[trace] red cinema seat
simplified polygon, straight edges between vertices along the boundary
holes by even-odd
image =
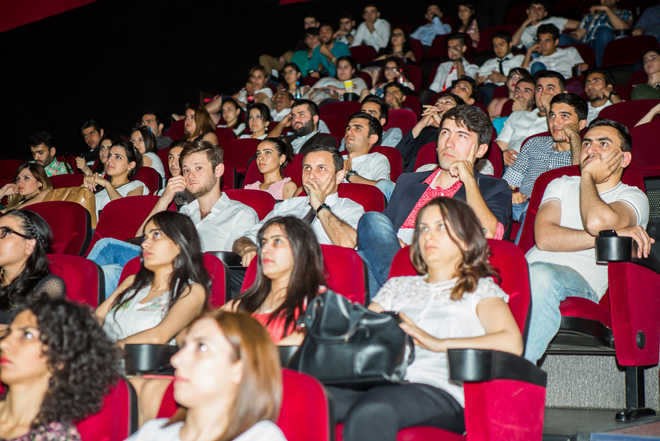
[[[438,160],[436,142],[432,142],[423,146],[419,151],[416,160],[414,168],[416,170],[420,167],[424,165],[431,164],[438,164]]]
[[[156,153],[163,164],[163,165],[165,169],[165,176],[168,180],[171,176],[169,168],[169,148],[164,148],[163,149],[159,149]]]
[[[347,120],[349,116],[355,113],[359,112],[361,107],[360,102],[356,101],[339,101],[335,102],[332,102],[325,104],[319,108],[320,119],[325,121],[325,117],[330,116],[343,116]]]
[[[13,181],[16,171],[21,165],[25,164],[25,161],[13,159],[5,159],[0,161],[0,179]]]
[[[325,122],[332,135],[341,142],[345,135],[346,129],[348,122],[348,116],[340,115],[329,115],[322,118],[323,122]]]
[[[605,69],[617,66],[632,65],[642,59],[645,53],[652,49],[658,49],[658,42],[655,37],[648,35],[632,36],[616,39],[611,41],[606,45],[603,56],[601,68]]]
[[[53,233],[52,254],[65,254],[77,256],[82,255],[87,248],[91,240],[91,217],[89,212],[80,204],[68,201],[48,201],[30,205],[27,209],[40,215],[49,225]]]
[[[219,143],[223,141],[228,140],[236,139],[236,135],[232,128],[224,127],[216,127],[215,132],[217,138]]]
[[[238,201],[253,208],[257,213],[259,217],[259,220],[263,220],[274,208],[276,201],[271,194],[265,191],[245,189],[236,189],[234,190],[226,190],[225,192],[230,199]]]
[[[504,169],[503,155],[501,149],[497,143],[493,139],[488,150],[484,156],[484,158],[490,161],[494,169],[493,176],[499,178],[503,177]]]
[[[137,196],[125,197],[112,201],[106,205],[102,211],[88,251],[92,249],[95,244],[99,239],[106,238],[114,238],[120,240],[125,240],[135,237],[138,230],[156,204],[159,198],[159,196],[145,195],[143,196]]]
[[[422,105],[417,95],[407,95],[404,104],[403,103],[404,108],[410,109],[414,112],[417,119],[421,118],[422,109]]]
[[[54,189],[61,188],[74,187],[78,187],[82,185],[84,180],[84,175],[81,173],[74,173],[70,174],[64,174],[53,176],[50,179]]]
[[[413,64],[407,64],[408,73],[407,77],[414,87],[414,92],[419,93],[421,92],[423,81],[423,77],[421,67],[417,65]]]
[[[646,115],[650,109],[656,105],[660,104],[660,100],[654,99],[640,99],[613,104],[605,108],[599,113],[599,117],[606,118],[620,122],[625,125],[630,129],[632,129],[642,117]]]
[[[658,364],[660,339],[660,298],[656,295],[660,287],[660,274],[642,264],[631,262],[608,263],[608,274],[609,290],[598,304],[582,298],[569,297],[560,304],[562,320],[559,332],[550,344],[547,353],[567,354],[596,353],[604,355],[615,355],[618,363],[626,369],[626,408],[633,411],[644,407],[644,381],[637,381],[643,373],[643,367]],[[553,180],[562,176],[579,176],[579,166],[575,165],[546,172],[536,181],[524,223],[520,246],[525,252],[534,245],[533,226],[546,187]],[[624,172],[622,183],[644,189],[644,181],[639,173],[629,167]]]
[[[365,212],[370,211],[376,211],[381,212],[385,209],[386,201],[384,194],[376,187],[368,184],[350,183],[343,183],[339,185],[338,192],[340,198],[347,198],[359,204],[364,208]]]
[[[212,281],[212,285],[209,300],[210,307],[218,308],[223,306],[226,300],[226,294],[228,291],[228,282],[227,269],[220,259],[210,253],[204,253],[204,265]],[[129,276],[137,273],[140,268],[140,256],[130,260],[124,267],[120,276],[119,285]]]
[[[387,157],[388,161],[390,164],[390,180],[395,183],[403,171],[403,159],[400,152],[396,148],[390,147],[376,146],[372,148],[371,153],[378,153],[382,154]]]
[[[461,435],[430,427],[412,427],[399,431],[397,441],[468,440],[541,440],[542,433],[547,375],[536,366],[521,357],[499,351],[468,349],[453,350],[448,351],[450,378],[463,382],[465,397],[465,413],[466,435]],[[530,293],[527,263],[521,250],[510,242],[489,240],[492,254],[490,260],[501,275],[501,288],[510,295],[509,306],[524,337],[530,306]],[[406,246],[395,255],[390,272],[390,277],[418,275],[410,261],[410,249]],[[337,441],[341,440],[341,426],[337,426]]]
[[[479,43],[476,52],[487,52],[492,50],[492,38],[493,34],[499,31],[506,31],[513,35],[518,30],[519,26],[517,25],[501,25],[497,26],[494,26],[481,30],[480,33]]]
[[[510,116],[513,110],[512,108],[514,103],[514,99],[508,99],[503,105],[501,110],[500,117],[505,117]]]
[[[413,38],[409,38],[409,42],[411,49],[415,56],[415,59],[417,64],[421,63],[422,60],[424,56],[424,49],[423,45],[420,40]],[[407,66],[410,68],[411,65]]]
[[[172,122],[172,123],[167,134],[170,138],[174,141],[178,140],[182,138],[185,130],[185,121],[186,120],[182,119],[177,121]]]
[[[326,276],[329,288],[338,293],[346,297],[353,302],[364,304],[366,299],[366,293],[368,289],[368,280],[364,262],[355,250],[343,247],[331,245],[321,245],[322,252],[324,257],[324,263]],[[253,284],[256,276],[257,264],[256,259],[253,259],[246,272],[241,291],[244,291]],[[345,277],[348,273],[352,277]]]
[[[244,139],[233,139],[221,141],[220,144],[224,153],[224,158],[232,164],[237,172],[244,175],[249,161],[256,153],[257,147],[261,140],[257,139],[246,138]]]
[[[123,441],[137,430],[137,413],[137,397],[135,391],[126,379],[120,379],[118,383],[114,385],[104,399],[102,407],[100,412],[90,416],[75,424],[77,429],[80,434],[82,441]]]
[[[405,109],[395,109],[389,110],[388,115],[388,121],[383,129],[384,131],[388,129],[393,127],[397,127],[401,129],[403,135],[404,135],[411,131],[413,127],[417,124],[417,118],[415,114],[412,110],[403,108]],[[407,98],[405,104],[404,102],[404,107],[407,103]]]
[[[135,175],[132,180],[138,180],[145,184],[147,187],[150,195],[155,193],[159,191],[161,187],[162,183],[162,179],[159,173],[154,169],[150,167],[142,166]]]
[[[223,159],[224,171],[222,176],[221,187],[223,191],[236,188],[236,179],[237,181],[236,171],[231,161]]]
[[[660,132],[660,119],[655,119],[654,121],[632,128],[630,132],[633,139],[632,160],[632,166],[645,177],[660,177],[660,139],[657,137]]]
[[[98,307],[105,299],[105,292],[103,274],[101,269],[96,263],[83,257],[59,254],[49,254],[49,271],[53,274],[63,279],[66,286],[66,295],[67,299],[80,303],[88,304],[94,308]]]
[[[377,57],[377,53],[374,47],[364,44],[356,46],[350,47],[351,56],[357,64],[364,64],[368,63],[372,61]]]

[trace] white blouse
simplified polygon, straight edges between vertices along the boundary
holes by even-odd
[[[148,187],[142,182],[138,180],[134,180],[127,183],[116,188],[117,192],[124,198],[130,192],[142,186],[142,195],[148,195],[149,191]],[[111,200],[106,189],[105,188],[95,194],[96,210],[98,214]]]
[[[180,441],[179,433],[184,423],[179,422],[163,428],[168,419],[156,419],[147,422],[135,433],[125,441]],[[277,425],[270,421],[260,421],[249,429],[234,439],[234,441],[287,441],[284,435]]]
[[[425,276],[408,276],[389,279],[380,290],[373,301],[389,311],[403,312],[410,317],[417,326],[433,336],[441,339],[452,338],[465,338],[481,336],[486,334],[476,311],[477,305],[484,299],[492,297],[502,298],[507,303],[509,296],[490,278],[481,278],[474,293],[465,293],[460,301],[451,301],[450,294],[458,279],[454,279],[434,284],[424,282]],[[415,358],[412,364],[408,366],[405,379],[411,382],[426,384],[440,388],[448,392],[464,407],[464,398],[462,386],[450,381],[447,353],[435,352],[415,346]]]
[[[162,180],[163,179],[165,178],[165,171],[164,166],[161,160],[156,153],[152,152],[147,152],[142,156],[146,156],[150,158],[152,162],[151,168],[155,169],[159,174]]]

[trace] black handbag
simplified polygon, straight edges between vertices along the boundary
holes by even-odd
[[[298,321],[298,325],[307,332],[299,349],[290,360],[288,367],[313,376],[326,385],[356,388],[366,388],[393,382],[402,382],[407,368],[414,358],[414,346],[411,338],[399,327],[400,318],[394,313],[378,313],[371,311],[362,305],[350,302],[347,298],[328,290],[320,294],[309,304],[305,313]]]

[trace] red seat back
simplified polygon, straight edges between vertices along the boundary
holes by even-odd
[[[412,64],[408,64],[407,67],[408,72],[407,77],[409,81],[413,84],[414,88],[414,92],[419,93],[422,87],[423,81],[422,71],[420,66]]]
[[[602,61],[601,68],[605,69],[616,66],[630,65],[634,64],[643,58],[644,54],[650,50],[658,48],[658,42],[655,37],[648,35],[631,36],[613,40],[608,43],[605,48]]]
[[[185,119],[180,119],[182,120],[172,122],[172,123],[167,134],[170,138],[174,141],[178,140],[182,138],[185,130]]]
[[[50,177],[51,183],[55,189],[59,188],[76,187],[81,186],[84,180],[84,175],[81,173],[73,173],[71,174],[63,174]]]
[[[219,143],[226,140],[236,139],[236,137],[235,133],[232,128],[224,127],[216,127],[215,132],[217,138]]]
[[[211,279],[212,285],[209,300],[210,307],[217,308],[223,306],[226,300],[227,286],[228,282],[227,269],[221,260],[212,254],[208,253],[204,253],[204,265]],[[135,274],[139,271],[141,263],[140,257],[136,257],[127,262],[122,271],[119,282],[120,285],[128,276]]]
[[[390,180],[395,183],[403,171],[403,160],[400,152],[396,148],[379,146],[372,147],[371,153],[378,153],[382,154],[387,157],[388,161],[390,164]]]
[[[632,160],[632,166],[643,175],[647,177],[655,177],[660,176],[660,139],[657,137],[660,132],[660,119],[657,119],[652,122],[635,127],[630,130],[633,139]]]
[[[323,122],[325,122],[329,129],[331,134],[341,142],[345,135],[346,127],[348,123],[348,116],[340,115],[329,115],[322,118]]]
[[[414,38],[410,38],[409,43],[412,51],[415,57],[416,63],[420,64],[424,56],[424,49],[423,44],[419,40]],[[408,65],[409,69],[413,65]],[[420,90],[415,90],[418,92]],[[413,84],[415,84],[414,82],[413,80]],[[421,85],[420,88],[421,91]]]
[[[409,109],[413,111],[417,119],[421,118],[422,108],[422,104],[417,95],[406,95],[406,98],[403,104],[404,107]],[[404,135],[407,133],[403,133]]]
[[[633,86],[639,84],[646,84],[648,81],[648,76],[644,70],[640,69],[641,70],[633,71],[631,75],[628,82],[628,85]]]
[[[105,298],[104,285],[104,281],[101,276],[102,272],[101,268],[94,262],[83,257],[57,254],[49,254],[49,271],[53,274],[63,279],[66,286],[66,295],[67,299],[80,303],[84,303],[96,308]]]
[[[261,190],[239,189],[227,190],[225,192],[230,199],[238,201],[253,208],[257,213],[260,220],[263,220],[274,208],[276,201],[270,193]]]
[[[432,142],[423,146],[419,151],[416,160],[414,168],[416,170],[420,167],[424,165],[431,164],[438,164],[438,158],[437,153],[436,142]]]
[[[620,122],[625,125],[631,130],[639,120],[648,113],[648,111],[656,105],[660,104],[660,100],[654,99],[640,99],[613,104],[600,111],[599,116],[600,117],[611,119]]]
[[[120,379],[118,383],[112,387],[110,391],[103,400],[103,404],[100,412],[90,416],[81,421],[76,423],[76,427],[81,436],[82,441],[123,441],[134,432],[137,430],[137,396],[131,385],[124,379]]]
[[[393,109],[388,111],[388,121],[383,129],[386,130],[392,127],[399,127],[404,135],[410,131],[417,123],[417,118],[415,114],[412,110],[408,109]],[[404,107],[406,104],[404,102]]]
[[[25,161],[13,159],[6,159],[4,160],[0,160],[0,179],[13,181],[15,173],[18,168],[25,163]]]
[[[366,299],[367,283],[367,275],[363,261],[356,251],[348,248],[331,245],[321,245],[324,261],[325,270],[328,287],[334,291],[346,297],[353,302],[364,304]],[[246,272],[241,291],[244,291],[253,284],[256,277],[257,264],[257,260],[253,259]],[[352,277],[346,277],[348,273]]]
[[[223,159],[224,171],[222,177],[221,185],[221,189],[224,191],[236,188],[236,171],[231,161]]]
[[[162,179],[159,173],[152,167],[142,166],[135,175],[132,180],[138,180],[145,184],[148,188],[149,194],[153,194],[159,191],[161,187]]]
[[[160,149],[156,152],[158,156],[161,160],[165,169],[165,176],[168,180],[171,176],[171,174],[169,168],[169,148],[162,148],[164,149]]]
[[[508,99],[503,105],[500,113],[500,117],[505,117],[510,116],[513,110],[512,107],[514,103],[514,100],[510,99]]]
[[[385,195],[375,186],[366,184],[350,183],[343,183],[339,186],[338,191],[339,197],[343,198],[347,198],[359,204],[364,208],[365,212],[372,211],[382,212],[385,208]]]
[[[346,118],[345,124],[349,116],[360,111],[361,106],[360,102],[356,101],[338,101],[327,103],[320,107],[319,111],[320,115],[320,119],[325,120],[325,116],[342,116]]]
[[[221,141],[220,144],[224,152],[224,158],[232,163],[237,173],[245,174],[249,159],[256,154],[257,147],[261,140],[249,138],[245,138],[243,139],[232,139]]]
[[[351,56],[357,64],[363,64],[368,63],[372,61],[377,57],[377,53],[374,47],[364,44],[356,46],[350,47]]]
[[[144,196],[134,196],[117,199],[107,204],[101,212],[89,249],[90,251],[97,241],[102,238],[114,238],[120,240],[125,240],[135,237],[137,231],[152,210],[159,199],[158,196],[146,195]]]
[[[504,166],[503,157],[501,149],[497,143],[493,139],[488,150],[484,156],[484,158],[490,161],[492,165],[494,170],[493,175],[494,177],[501,178],[504,172]]]
[[[50,201],[33,204],[26,208],[40,215],[49,225],[53,233],[52,254],[65,254],[77,256],[82,255],[87,248],[91,238],[91,217],[89,212],[80,204],[68,201]]]
[[[479,43],[476,52],[487,52],[492,50],[492,38],[493,34],[499,31],[504,31],[509,32],[512,36],[518,30],[519,26],[515,25],[500,25],[498,26],[494,26],[481,30],[480,29]]]

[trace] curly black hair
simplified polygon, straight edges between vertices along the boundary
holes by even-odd
[[[19,306],[16,314],[26,310],[31,311],[37,319],[40,336],[52,375],[39,413],[32,423],[33,428],[53,422],[73,423],[99,411],[104,397],[119,378],[118,367],[119,352],[109,339],[93,315],[91,307],[70,302],[64,299],[55,299],[45,295],[41,295]]]

